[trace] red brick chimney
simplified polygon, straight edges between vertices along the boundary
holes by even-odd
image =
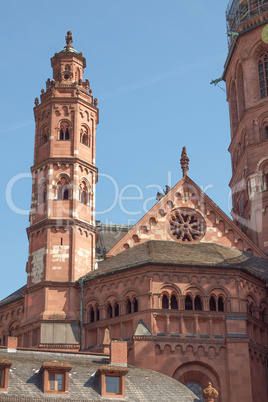
[[[127,365],[127,342],[123,341],[119,341],[113,340],[110,345],[110,364],[116,366],[121,366],[126,367]]]
[[[16,337],[8,337],[7,344],[7,348],[8,352],[15,352],[17,350],[18,344],[18,338]]]

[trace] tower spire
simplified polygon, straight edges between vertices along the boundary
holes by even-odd
[[[186,149],[185,145],[182,149],[182,152],[180,162],[182,170],[183,176],[184,178],[187,174],[189,169],[189,159],[187,155]]]

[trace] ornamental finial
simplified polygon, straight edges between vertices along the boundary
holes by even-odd
[[[210,381],[206,389],[204,389],[203,394],[204,397],[206,402],[213,402],[216,400],[214,399],[218,397],[218,391],[212,387],[212,383]]]
[[[186,148],[185,145],[182,149],[182,152],[180,162],[182,170],[183,176],[184,178],[187,174],[189,169],[189,159],[186,152]]]
[[[71,30],[68,30],[67,33],[66,38],[65,36],[66,42],[66,49],[69,50],[73,41],[72,34]]]

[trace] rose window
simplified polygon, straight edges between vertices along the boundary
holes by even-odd
[[[200,241],[203,237],[205,233],[206,227],[205,221],[203,217],[199,213],[192,209],[188,208],[177,208],[170,213],[169,218],[169,230],[172,237],[177,241],[184,243],[194,243]]]

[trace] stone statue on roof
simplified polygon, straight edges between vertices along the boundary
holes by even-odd
[[[67,33],[66,38],[65,36],[67,46],[66,47],[68,50],[71,46],[73,41],[72,34],[71,30],[68,30]]]

